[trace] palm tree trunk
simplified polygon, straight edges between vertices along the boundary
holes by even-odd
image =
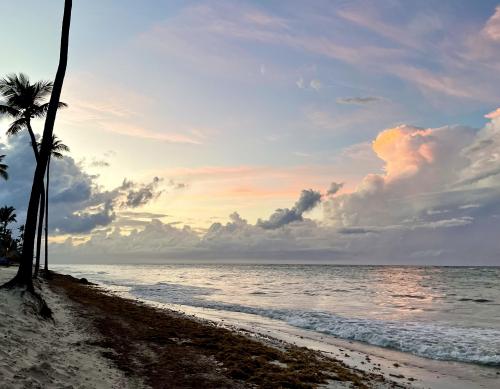
[[[40,197],[40,201],[38,219],[37,244],[34,278],[37,278],[38,276],[40,264],[41,246],[42,233],[43,229],[43,223],[45,212],[44,213],[45,201],[45,191],[42,187],[42,193]],[[39,158],[39,153],[37,145],[35,136],[33,130],[31,126],[30,117],[26,118],[26,123],[29,135],[30,135],[31,143],[36,161],[38,162]]]
[[[44,222],[46,200],[45,197],[45,189],[43,186],[42,189],[40,199],[39,210],[38,221],[36,249],[35,269],[33,277],[36,278],[38,277],[40,265],[41,249],[42,237]]]
[[[27,118],[26,123],[29,135],[30,135],[31,143],[34,152],[35,158],[35,159],[38,163],[39,157],[39,153],[37,145],[36,138],[34,134],[33,130],[31,126],[30,120],[31,119]]]
[[[67,66],[68,52],[69,34],[71,18],[72,0],[65,0],[64,14],[63,16],[61,40],[59,64],[55,78],[45,122],[41,147],[39,155],[39,160],[36,166],[25,224],[25,235],[20,266],[16,275],[13,279],[4,285],[4,287],[24,286],[30,291],[34,292],[32,278],[33,254],[39,202],[51,147],[54,126],[59,102]]]
[[[47,165],[46,180],[46,184],[45,191],[46,189],[45,200],[46,201],[45,208],[45,258],[44,275],[46,278],[49,277],[48,260],[48,216],[49,194],[49,190],[50,168],[50,162],[51,160],[50,155],[48,161]]]

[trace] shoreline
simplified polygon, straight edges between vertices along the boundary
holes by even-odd
[[[283,342],[311,349],[333,357],[351,368],[369,373],[376,373],[400,385],[415,388],[453,389],[465,387],[470,388],[497,388],[500,383],[500,368],[484,365],[454,361],[438,360],[421,357],[413,354],[354,341],[295,327],[283,322],[247,313],[224,311],[208,308],[201,308],[172,304],[165,304],[150,300],[140,300],[152,306],[188,315],[196,320],[204,320],[234,331],[243,331],[253,336],[257,336],[272,342]],[[108,287],[102,286],[105,290],[124,298],[137,300],[126,292],[113,290]]]
[[[269,388],[275,387],[306,388],[322,387],[333,388],[355,387],[362,388],[383,388],[406,387],[391,381],[376,372],[366,372],[348,366],[343,362],[319,352],[282,341],[267,341],[262,337],[217,325],[212,322],[170,310],[160,309],[136,300],[127,299],[113,294],[95,285],[84,285],[71,276],[54,274],[54,279],[49,282],[50,288],[58,292],[63,291],[76,305],[78,314],[90,319],[100,335],[100,340],[95,340],[97,345],[111,350],[104,355],[124,372],[141,379],[152,388],[174,387],[185,388],[242,388],[251,386]]]
[[[19,296],[9,304],[1,303],[0,329],[10,327],[11,339],[0,337],[0,388],[60,387],[53,384],[71,372],[72,383],[82,388],[244,388],[248,387],[285,388],[430,388],[443,389],[472,388],[496,388],[500,380],[499,369],[479,368],[475,365],[431,360],[396,351],[345,340],[301,329],[270,319],[263,320],[255,315],[165,304],[136,299],[124,292],[85,282],[68,275],[54,273],[54,278],[47,284],[44,280],[37,286],[55,313],[53,324],[23,313],[16,312],[16,304],[20,304]],[[34,335],[28,344],[20,338],[24,331]],[[0,270],[0,281],[9,276],[12,270]],[[77,365],[80,359],[88,360],[83,367]],[[10,350],[2,352],[7,339]],[[26,357],[18,350],[28,350]],[[14,324],[4,316],[17,320]],[[3,387],[2,382],[11,383]]]
[[[129,276],[135,281],[135,276],[127,273],[133,269],[129,267],[116,272],[107,265],[97,268],[73,267],[69,266],[61,267],[60,271],[95,280],[103,288],[125,298],[136,299],[157,307],[176,310],[232,329],[245,331],[315,349],[340,359],[352,367],[370,371],[374,369],[390,379],[404,384],[407,378],[415,378],[412,386],[426,388],[430,387],[443,388],[469,387],[496,388],[500,385],[500,366],[462,361],[457,356],[464,356],[469,349],[466,342],[456,344],[450,343],[450,339],[459,340],[452,332],[450,338],[439,339],[433,331],[433,326],[429,325],[426,331],[416,332],[412,337],[403,337],[403,341],[416,344],[401,343],[401,347],[390,348],[348,339],[339,338],[327,332],[336,322],[311,321],[309,315],[305,321],[300,321],[301,315],[290,314],[291,320],[284,314],[268,315],[267,302],[261,299],[252,299],[247,305],[257,309],[246,309],[245,299],[238,296],[233,300],[225,291],[225,285],[219,282],[218,273],[192,285],[203,285],[207,282],[208,287],[223,290],[221,299],[216,297],[214,301],[223,301],[229,304],[212,304],[212,299],[198,302],[189,295],[185,297],[182,293],[203,293],[203,289],[180,287],[185,283],[184,277],[190,277],[185,269],[176,273],[177,268],[173,268],[173,275],[163,274],[160,269],[151,269],[151,275],[147,267],[141,270],[144,274],[137,277],[137,284],[126,281]],[[449,360],[424,356],[429,354],[425,348],[423,353],[416,346],[429,347],[443,351],[442,356],[450,356]],[[366,356],[378,359],[381,366],[363,363]],[[242,285],[242,292],[258,290],[251,283]],[[470,344],[472,356],[481,358],[474,344]],[[340,309],[334,308],[335,313],[349,308],[348,300]],[[496,344],[498,338],[491,336],[491,344]],[[238,294],[239,288],[226,288]],[[350,351],[347,359],[341,349]],[[495,311],[490,311],[490,318],[496,317]],[[413,348],[416,353],[401,351]],[[175,287],[164,288],[164,283]],[[191,277],[201,277],[195,272]],[[381,300],[382,306],[389,301]],[[465,326],[462,332],[466,335],[467,330]],[[321,333],[321,324],[326,330]],[[163,292],[172,294],[163,296]],[[239,301],[243,304],[239,310]],[[454,349],[459,354],[453,355]],[[259,309],[261,301],[263,309]]]
[[[454,389],[459,388],[497,388],[500,383],[500,369],[496,367],[453,361],[434,360],[417,356],[412,354],[355,341],[338,338],[334,336],[294,327],[290,325],[276,320],[259,317],[257,321],[249,314],[230,312],[219,312],[215,310],[204,308],[194,308],[180,306],[176,308],[182,312],[216,322],[222,322],[224,326],[238,330],[243,330],[263,336],[319,351],[340,360],[350,367],[368,372],[377,372],[385,377],[402,385],[409,384],[414,388]]]

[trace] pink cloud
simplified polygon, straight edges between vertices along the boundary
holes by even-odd
[[[373,143],[372,147],[377,156],[385,162],[386,177],[389,181],[400,176],[405,176],[415,174],[423,165],[432,163],[435,158],[435,139],[433,138],[431,130],[424,130],[404,125],[385,130],[379,134]]]
[[[445,73],[441,74],[437,74],[424,69],[411,66],[396,65],[398,66],[391,66],[395,74],[402,78],[412,82],[418,86],[425,89],[430,90],[451,96],[462,98],[470,98],[482,101],[489,101],[496,98],[489,93],[486,93],[483,88],[479,88],[475,85],[463,81],[464,80]]]
[[[497,109],[485,115],[484,116],[484,117],[492,120],[498,118],[500,118],[500,108],[497,108]]]
[[[171,143],[192,144],[201,144],[207,133],[215,133],[213,129],[193,127],[187,124],[179,123],[173,120],[166,123],[158,122],[152,125],[144,124],[151,118],[146,114],[156,102],[150,97],[136,92],[119,84],[97,78],[92,75],[83,73],[69,79],[68,91],[63,98],[69,105],[69,109],[61,111],[60,117],[65,126],[76,126],[105,131],[127,136]],[[101,86],[96,89],[94,85]],[[74,91],[79,91],[76,95]],[[154,125],[155,130],[151,129]]]
[[[400,28],[392,24],[386,23],[373,15],[369,12],[358,9],[342,9],[337,12],[339,16],[353,23],[373,31],[398,43],[415,49],[421,48],[421,42],[409,35],[407,31]]]
[[[347,226],[363,225],[365,226],[414,224],[427,210],[436,208],[435,201],[439,202],[441,193],[445,193],[459,180],[464,169],[471,164],[471,160],[463,152],[476,138],[476,130],[465,127],[453,126],[425,129],[404,125],[381,131],[372,144],[373,152],[382,160],[384,173],[378,174],[368,173],[353,192],[341,194],[324,202],[325,219],[336,225]]]
[[[101,123],[102,129],[109,132],[138,138],[154,140],[170,143],[180,143],[197,145],[202,143],[200,139],[179,133],[156,132],[143,127],[137,126],[122,122],[104,122],[106,123]]]
[[[483,33],[490,39],[496,41],[500,41],[500,6],[496,6],[495,13],[490,17],[485,26],[483,30]]]

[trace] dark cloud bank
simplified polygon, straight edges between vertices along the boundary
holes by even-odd
[[[106,227],[116,219],[116,211],[122,209],[137,208],[157,198],[162,192],[157,188],[162,180],[157,177],[153,178],[152,182],[145,184],[138,184],[126,179],[121,186],[109,191],[104,190],[96,184],[96,177],[85,172],[82,166],[75,162],[73,158],[68,156],[61,160],[54,160],[51,164],[50,201],[49,216],[51,233],[60,234],[77,234],[88,233],[99,227]],[[20,135],[9,139],[7,144],[0,144],[0,152],[7,155],[5,159],[9,167],[9,180],[2,183],[2,188],[0,192],[0,204],[11,205],[17,209],[18,221],[22,222],[25,218],[25,209],[28,202],[34,168],[34,159],[28,137]]]
[[[277,229],[293,222],[303,221],[303,214],[313,209],[321,200],[321,194],[313,190],[303,190],[298,201],[296,203],[291,209],[286,208],[284,209],[278,209],[270,216],[268,220],[258,220],[257,225],[265,229]]]

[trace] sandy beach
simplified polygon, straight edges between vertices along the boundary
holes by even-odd
[[[0,308],[0,327],[3,333],[0,339],[0,388],[239,388],[252,387],[275,388],[344,388],[348,387],[371,388],[495,388],[498,382],[498,369],[482,368],[474,365],[429,360],[402,353],[342,340],[329,336],[320,336],[270,320],[265,326],[252,322],[252,315],[238,314],[228,317],[227,312],[220,315],[214,310],[197,310],[139,301],[66,275],[55,274],[50,283],[40,282],[37,286],[53,312],[53,319],[46,320],[36,314],[36,303],[17,291],[1,291]],[[13,275],[15,268],[1,268],[0,282]]]
[[[5,389],[30,388],[143,388],[142,382],[127,376],[101,354],[106,350],[94,344],[95,332],[89,320],[75,319],[75,306],[64,295],[51,292],[46,285],[43,285],[43,296],[53,313],[53,320],[46,320],[37,315],[36,302],[17,290],[0,290],[0,388]],[[0,284],[11,278],[17,269],[12,268],[0,268]]]
[[[350,387],[369,388],[403,387],[377,372],[368,372],[352,368],[342,361],[316,351],[246,331],[226,328],[212,321],[202,320],[169,310],[161,309],[110,294],[95,286],[84,284],[69,276],[56,275],[49,285],[41,283],[38,287],[53,312],[53,319],[46,320],[37,315],[35,303],[17,291],[2,291],[0,325],[3,333],[0,339],[0,368],[1,388],[214,388],[272,387],[307,388],[319,387],[338,388]],[[12,276],[14,268],[0,270],[0,282]]]
[[[227,312],[219,315],[215,310],[188,309],[184,307],[142,302],[66,275],[55,274],[49,283],[42,281],[37,286],[53,313],[53,319],[44,319],[36,314],[36,302],[17,291],[1,291],[0,315],[0,368],[1,388],[239,388],[252,387],[275,388],[345,388],[349,387],[370,388],[495,388],[499,379],[498,369],[484,368],[473,365],[430,360],[328,336],[321,336],[270,320],[265,326],[252,322],[252,315],[238,314],[228,317]],[[1,268],[0,282],[14,275],[15,268]]]

